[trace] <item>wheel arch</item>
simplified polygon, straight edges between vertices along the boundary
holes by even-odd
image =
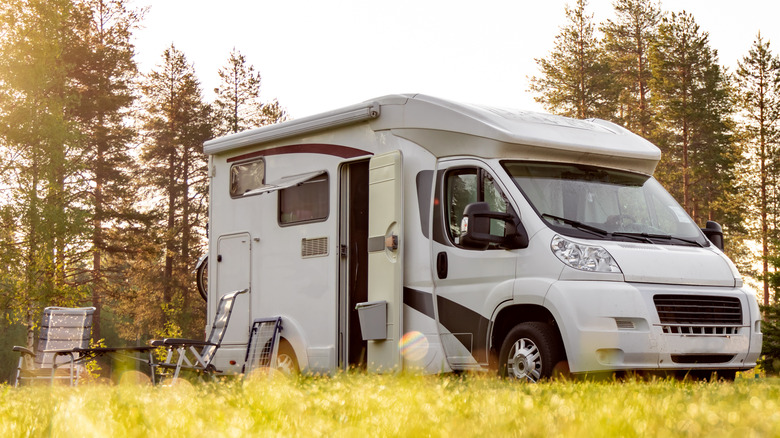
[[[558,337],[559,341],[563,347],[563,352],[566,356],[566,351],[559,326],[553,315],[548,309],[543,306],[534,304],[515,304],[499,309],[493,321],[491,332],[489,336],[490,344],[490,368],[498,370],[498,354],[504,339],[513,327],[524,322],[541,322],[550,325],[554,330]]]
[[[295,356],[295,358],[300,369],[308,367],[308,355],[307,353],[309,344],[307,340],[302,326],[298,322],[298,321],[286,315],[282,315],[282,330],[280,334],[280,345],[283,343],[287,343],[292,350]]]

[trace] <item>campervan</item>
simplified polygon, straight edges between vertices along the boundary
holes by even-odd
[[[535,382],[559,371],[575,374],[628,370],[717,372],[727,376],[754,367],[761,350],[762,335],[756,298],[722,250],[723,234],[717,222],[700,228],[652,176],[661,154],[655,145],[615,124],[598,119],[578,120],[546,114],[458,103],[419,94],[387,96],[329,112],[206,141],[210,183],[208,290],[209,325],[221,295],[248,288],[238,299],[215,364],[227,373],[240,373],[253,320],[281,316],[278,367],[322,374],[355,367],[383,373],[411,369],[429,373],[481,370]]]

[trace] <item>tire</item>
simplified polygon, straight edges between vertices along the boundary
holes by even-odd
[[[556,365],[565,358],[564,351],[557,333],[549,324],[538,322],[525,322],[515,326],[507,335],[503,342],[499,355],[499,376],[529,382],[537,382],[542,379],[548,379],[552,377]]]
[[[296,355],[292,347],[286,339],[282,338],[281,337],[277,353],[277,369],[286,375],[292,375],[299,374],[300,370]]]
[[[208,272],[208,257],[206,256],[198,263],[196,271],[196,280],[197,288],[200,294],[204,301],[207,301],[208,291],[208,280],[207,276]]]

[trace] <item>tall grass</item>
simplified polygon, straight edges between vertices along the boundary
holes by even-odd
[[[672,437],[676,436],[737,437],[780,436],[780,381],[740,379],[733,383],[645,382],[555,382],[532,385],[515,383],[486,377],[340,374],[332,377],[311,377],[260,379],[167,387],[88,385],[75,388],[61,387],[0,388],[0,428],[4,437],[39,436],[68,437],[160,436],[221,437],[261,436],[473,436]]]

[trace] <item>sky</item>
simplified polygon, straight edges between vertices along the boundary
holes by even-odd
[[[555,37],[565,23],[564,7],[576,0],[394,0],[390,1],[348,0],[133,0],[132,7],[149,7],[140,29],[135,34],[136,59],[145,74],[160,64],[163,51],[172,44],[193,63],[207,100],[213,99],[213,89],[219,84],[217,70],[226,64],[230,51],[236,47],[262,76],[261,94],[264,100],[277,99],[294,119],[396,93],[421,93],[462,102],[528,110],[543,111],[529,90],[529,77],[540,75],[535,59],[546,57],[554,47]],[[671,12],[688,11],[704,31],[709,33],[711,47],[718,51],[720,63],[733,71],[752,45],[758,32],[772,43],[774,54],[780,54],[780,2],[769,0],[667,0],[661,3],[662,9]],[[612,0],[589,0],[588,9],[597,24],[614,18]]]

